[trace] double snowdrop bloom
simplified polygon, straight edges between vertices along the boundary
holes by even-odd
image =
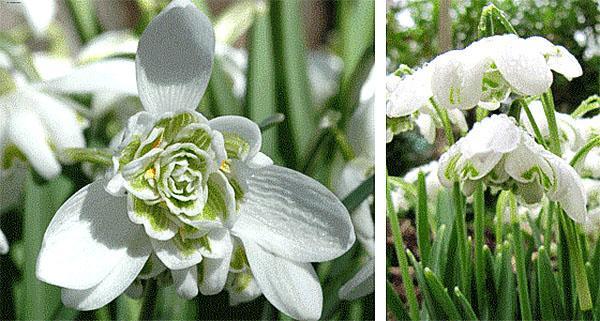
[[[524,39],[512,34],[484,38],[473,43],[464,49],[449,51],[435,58],[431,63],[432,73],[436,76],[431,78],[431,88],[434,99],[442,106],[449,109],[456,108],[465,110],[478,106],[491,110],[497,109],[510,93],[529,96],[542,94],[549,89],[553,79],[552,70],[561,74],[569,80],[582,75],[582,69],[575,57],[562,46],[556,46],[544,38],[536,36]]]
[[[430,99],[432,95],[431,89],[432,73],[431,65],[426,65],[421,68],[416,70],[411,74],[401,77],[393,73],[387,76],[386,80],[387,106],[387,117],[392,119],[399,118],[408,118],[418,126],[420,134],[430,143],[434,142],[436,135],[436,129],[442,127],[442,122],[439,115],[435,110]],[[450,122],[458,127],[462,132],[466,132],[468,129],[464,114],[458,109],[448,110],[448,115]],[[395,134],[394,129],[388,136]],[[388,137],[388,143],[392,138]]]
[[[140,280],[151,278],[171,279],[179,295],[186,298],[219,293],[225,288],[229,291],[232,304],[253,298],[262,292],[273,305],[286,314],[299,319],[319,319],[322,307],[322,291],[311,262],[327,261],[342,255],[356,240],[348,211],[333,194],[318,182],[295,171],[273,165],[271,160],[260,152],[261,134],[257,125],[244,117],[226,116],[209,120],[195,111],[210,79],[214,50],[214,33],[209,21],[189,0],[177,0],[170,3],[150,24],[140,39],[136,60],[137,83],[144,110],[130,119],[121,144],[115,153],[109,177],[92,183],[75,193],[58,211],[47,229],[37,263],[37,275],[40,280],[62,287],[62,299],[65,305],[82,310],[96,309],[110,302],[130,287],[140,286]]]
[[[552,201],[557,201],[565,211],[574,221],[583,223],[587,221],[586,208],[586,195],[580,177],[566,161],[544,149],[541,145],[537,144],[527,132],[515,124],[514,120],[505,115],[493,115],[475,124],[472,130],[441,156],[438,174],[440,181],[444,186],[449,187],[455,182],[461,182],[463,193],[470,195],[473,191],[476,183],[481,180],[488,186],[511,190],[521,197],[526,204],[540,203],[544,194]]]

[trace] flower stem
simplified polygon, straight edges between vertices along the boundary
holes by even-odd
[[[544,148],[548,149],[548,147],[535,120],[529,108],[526,103],[521,100],[520,99],[519,104],[523,110],[524,110],[531,125],[533,129],[535,135],[539,143],[544,146]]]
[[[449,146],[453,145],[455,141],[451,123],[448,116],[447,110],[443,108],[441,108],[433,98],[430,98],[430,101],[436,112],[439,116],[442,122],[444,129],[447,141]]]
[[[594,148],[600,146],[600,136],[596,136],[590,140],[580,149],[579,149],[570,162],[571,167],[575,167],[578,162],[582,159]]]
[[[147,280],[142,306],[138,320],[153,320],[155,307],[156,305],[157,295],[158,289],[156,280],[151,278]]]
[[[421,259],[424,263],[425,266],[429,266],[431,248],[429,239],[429,235],[428,204],[425,177],[424,173],[420,171],[418,175],[418,198],[416,215],[417,215],[416,223],[417,231],[417,242]]]
[[[514,239],[517,281],[519,296],[519,301],[521,316],[522,320],[533,320],[531,309],[531,305],[529,297],[528,286],[525,262],[525,254],[519,221],[517,217],[517,209],[516,198],[514,194],[510,192],[510,211],[512,230]]]
[[[466,222],[463,199],[458,182],[455,182],[452,190],[453,196],[453,202],[455,213],[455,221],[458,244],[457,248],[459,257],[460,283],[460,287],[467,298],[471,298],[471,287],[470,272],[469,247],[467,237]]]
[[[389,178],[386,172],[386,192],[387,214],[389,219],[397,257],[402,276],[403,284],[406,290],[406,294],[409,308],[409,315],[413,321],[419,320],[419,308],[413,284],[408,271],[408,264],[403,240],[397,215],[393,209],[393,207],[391,199]]]
[[[483,250],[484,245],[485,217],[485,204],[483,184],[480,180],[476,185],[474,193],[474,203],[473,207],[474,211],[474,240],[475,272],[475,276],[477,295],[477,303],[479,315],[482,319],[485,316],[487,308],[487,293],[485,290],[485,260]]]
[[[549,132],[549,145],[550,151],[560,157],[562,153],[561,150],[560,141],[558,132],[558,128],[555,115],[555,108],[552,93],[550,89],[542,95],[542,103],[547,120],[548,124]]]

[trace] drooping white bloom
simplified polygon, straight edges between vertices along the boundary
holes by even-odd
[[[426,65],[412,73],[402,77],[392,74],[388,75],[386,79],[386,105],[388,118],[397,118],[408,117],[418,126],[420,134],[431,144],[435,141],[436,133],[436,129],[442,127],[442,122],[439,116],[431,104],[430,98],[432,97],[431,88],[432,69],[430,65]],[[464,115],[459,109],[448,110],[448,115],[450,122],[458,127],[462,132],[466,132],[468,128]],[[391,135],[395,134],[392,129]]]
[[[527,132],[516,125],[514,120],[505,115],[493,115],[475,124],[472,130],[449,149],[446,153],[441,156],[438,174],[440,181],[444,186],[449,187],[455,182],[461,182],[463,193],[470,195],[473,191],[476,182],[482,180],[488,186],[493,186],[513,190],[527,204],[538,203],[545,194],[550,200],[558,202],[569,216],[576,222],[586,222],[587,218],[586,209],[586,196],[580,177],[566,161],[546,150],[535,142]]]
[[[355,158],[346,163],[335,181],[335,191],[342,198],[347,196],[370,176],[374,173],[374,163],[375,159],[374,150],[374,91],[371,85],[374,79],[373,72],[364,84],[361,93],[361,103],[350,119],[347,132],[350,144],[356,154]],[[369,197],[358,206],[351,214],[353,223],[357,238],[369,256],[367,260],[356,275],[340,288],[338,293],[340,298],[347,300],[353,300],[372,293],[374,289],[374,225],[371,210],[373,199]]]
[[[343,254],[356,240],[348,211],[331,192],[314,180],[292,170],[273,165],[271,160],[260,152],[261,134],[257,125],[244,117],[226,116],[209,120],[195,111],[210,79],[214,50],[214,34],[208,19],[189,0],[177,0],[170,3],[149,25],[140,39],[136,60],[138,92],[145,110],[130,119],[122,142],[114,156],[114,165],[107,178],[90,184],[76,193],[60,208],[47,229],[37,263],[37,277],[45,282],[62,287],[62,300],[65,305],[82,310],[96,309],[112,301],[136,281],[170,273],[178,294],[185,298],[219,293],[226,287],[235,300],[244,300],[261,292],[279,310],[297,319],[319,319],[322,306],[321,288],[311,263],[330,260]]]
[[[579,161],[575,166],[578,172],[584,177],[588,177],[596,179],[600,179],[600,147],[596,146],[589,151],[585,158]],[[575,120],[576,126],[580,132],[584,141],[586,142],[600,135],[600,114],[590,118],[579,118]]]
[[[431,88],[434,99],[442,106],[449,109],[458,108],[463,110],[472,108],[478,105],[483,108],[491,110],[497,109],[502,101],[506,99],[511,92],[522,95],[540,95],[549,89],[553,80],[552,69],[570,80],[581,75],[583,70],[575,58],[563,46],[555,46],[547,40],[541,37],[520,38],[515,35],[510,34],[484,38],[461,50],[453,50],[440,55],[431,62],[431,73],[436,76],[431,78]]]
[[[568,114],[557,112],[555,112],[555,115],[559,133],[559,138],[564,156],[566,160],[584,144],[584,140],[581,131],[578,127],[574,118]],[[548,139],[550,136],[550,132],[542,103],[538,99],[529,103],[528,107],[541,134],[544,139]],[[535,134],[533,127],[525,111],[522,111],[520,117],[520,122],[533,137]]]

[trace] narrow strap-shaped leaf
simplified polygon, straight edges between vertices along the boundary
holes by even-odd
[[[566,320],[567,316],[565,315],[564,306],[557,294],[559,291],[558,285],[554,276],[550,259],[545,247],[541,246],[538,250],[537,276],[539,287],[539,294],[538,292],[540,309],[542,319],[549,320]]]
[[[485,225],[485,203],[483,186],[483,182],[478,182],[475,187],[473,208],[474,212],[474,246],[475,268],[474,266],[476,288],[477,306],[480,318],[487,313],[487,292],[485,289],[485,260],[483,252]]]
[[[447,289],[443,285],[439,279],[429,268],[424,268],[424,276],[428,287],[432,294],[432,297],[435,303],[440,305],[445,313],[448,319],[453,320],[462,320],[461,316],[457,308],[448,293]]]
[[[79,35],[82,42],[85,43],[89,41],[101,32],[101,29],[96,16],[93,0],[68,0],[66,2],[77,29]]]
[[[519,222],[517,216],[517,212],[516,197],[511,193],[510,200],[511,224],[515,247],[515,256],[517,276],[517,281],[520,312],[522,320],[532,320],[533,316],[532,316],[528,285],[528,281],[526,271],[525,251]]]
[[[432,271],[439,275],[445,275],[440,271],[442,266],[440,266],[443,261],[442,252],[444,248],[444,244],[446,232],[446,225],[441,225],[438,229],[434,239],[430,254],[429,260]]]
[[[512,269],[512,261],[511,246],[509,242],[505,241],[502,247],[502,258],[500,266],[499,281],[498,280],[499,288],[498,292],[499,296],[498,299],[496,319],[501,320],[515,320],[516,303],[517,305],[516,290],[514,276]]]
[[[374,187],[375,181],[374,174],[364,181],[354,190],[347,196],[346,196],[342,202],[345,205],[349,212],[351,212],[357,208],[368,196],[374,194]]]
[[[387,309],[393,313],[396,320],[410,320],[408,313],[404,307],[398,295],[390,282],[386,280],[386,301]]]
[[[470,249],[467,238],[466,219],[464,203],[464,198],[460,190],[459,184],[455,183],[452,190],[453,200],[453,204],[455,212],[455,232],[457,236],[457,247],[459,268],[458,271],[460,274],[460,286],[459,286],[467,298],[471,298],[471,270]]]
[[[242,109],[240,103],[233,93],[233,81],[225,72],[223,68],[223,62],[220,57],[217,56],[213,62],[212,72],[207,89],[207,96],[210,100],[210,106],[211,112],[214,116],[233,115],[242,115]]]
[[[477,317],[471,305],[464,295],[462,293],[458,287],[454,287],[454,292],[455,296],[461,307],[462,314],[463,316],[462,320],[477,320]]]
[[[433,298],[433,294],[428,287],[424,274],[424,270],[422,264],[416,260],[415,256],[410,250],[406,250],[406,254],[415,270],[415,277],[416,277],[420,292],[423,298],[423,307],[425,311],[426,309],[428,315],[434,320],[441,320],[445,314],[440,305],[436,305]]]

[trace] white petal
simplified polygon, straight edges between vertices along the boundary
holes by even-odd
[[[9,249],[9,246],[8,241],[6,237],[2,231],[0,229],[0,255],[7,254]]]
[[[8,132],[8,137],[19,149],[26,156],[28,161],[38,173],[46,179],[50,179],[58,175],[61,170],[60,166],[48,144],[48,138],[44,130],[43,124],[36,114],[30,111],[24,109],[20,109],[12,114],[9,121]]]
[[[137,244],[141,240],[147,243],[147,239],[142,228],[130,222],[127,216],[125,198],[116,198],[105,192],[104,188],[105,180],[100,180],[86,186],[77,192],[61,206],[47,228],[38,258],[36,272],[37,277],[44,282],[71,289],[88,289],[102,281],[115,267],[127,258],[133,261],[132,252],[132,244]]]
[[[64,288],[61,294],[62,301],[66,306],[85,311],[97,309],[107,304],[126,291],[133,282],[144,266],[151,252],[151,248],[146,240],[138,240],[129,246],[128,255],[122,257],[122,259],[106,277],[97,285],[89,289],[83,290],[76,290]]]
[[[250,145],[246,156],[241,159],[243,161],[247,159],[252,159],[260,150],[262,142],[262,138],[260,129],[256,123],[244,117],[238,116],[221,116],[210,120],[209,124],[211,128],[222,133],[226,142],[228,138],[228,134],[232,134],[241,138]]]
[[[44,82],[41,86],[49,90],[64,93],[77,93],[75,94],[108,92],[119,93],[127,95],[138,96],[135,74],[135,65],[134,61],[127,59],[115,58],[92,63],[77,67],[67,74],[59,78]]]
[[[454,50],[443,54],[434,59],[431,64],[434,69],[433,74],[436,76],[431,78],[431,90],[436,101],[443,107],[450,109],[454,108],[465,109],[469,109],[475,107],[480,100],[482,95],[482,81],[487,62],[485,59],[471,61],[472,57],[468,56],[468,52],[464,50]]]
[[[28,88],[21,90],[23,103],[28,102],[35,112],[41,119],[52,143],[57,149],[68,148],[81,148],[85,147],[85,139],[83,133],[83,128],[82,124],[78,119],[76,112],[66,103],[52,96]]]
[[[203,248],[201,250],[203,257],[210,258],[224,258],[229,255],[230,255],[233,249],[233,245],[232,240],[230,236],[229,230],[225,228],[217,228],[212,230],[206,235],[210,245],[210,250]]]
[[[212,295],[220,293],[225,286],[228,275],[231,258],[231,251],[225,257],[216,259],[205,258],[201,264],[203,265],[202,272],[203,274],[201,278],[202,281],[199,286],[200,292],[204,295]]]
[[[374,260],[370,260],[361,268],[357,274],[340,288],[338,294],[341,299],[348,300],[354,300],[374,292],[375,288],[374,271]]]
[[[240,235],[257,243],[274,253],[293,260],[304,262],[317,262],[330,260],[341,255],[351,247],[355,240],[354,230],[347,210],[337,198],[325,187],[313,179],[292,170],[276,166],[269,166],[257,171],[248,183],[250,191],[245,195],[246,200],[241,206],[241,214],[233,228],[234,234]]]
[[[253,158],[249,160],[247,164],[250,168],[254,168],[256,169],[271,165],[273,165],[273,161],[270,157],[265,154],[261,152],[258,152]]]
[[[262,293],[255,279],[249,271],[245,271],[240,273],[230,273],[227,282],[227,289],[229,296],[229,302],[230,306],[234,306],[243,303],[251,301],[259,297]]]
[[[547,193],[548,198],[559,203],[566,213],[575,221],[579,223],[586,224],[588,220],[586,208],[587,198],[582,180],[575,170],[564,160],[549,152],[545,152],[546,159],[552,167],[556,176],[556,186]]]
[[[515,39],[501,46],[494,51],[494,61],[498,69],[506,81],[521,94],[530,95],[538,95],[548,90],[552,82],[553,78],[551,70],[547,65],[544,56],[531,46],[523,39]]]
[[[366,157],[374,161],[375,157],[375,152],[374,148],[375,144],[375,127],[374,113],[375,109],[373,100],[370,100],[365,103],[361,103],[352,116],[349,121],[347,130],[348,136],[348,140],[357,156],[361,156]]]
[[[211,24],[207,17],[202,13],[188,0],[177,0],[172,2],[157,16],[150,23],[142,35],[139,42],[136,59],[137,81],[139,94],[145,109],[152,113],[159,114],[183,110],[195,110],[207,86],[211,73],[215,45],[214,34]]]
[[[431,90],[432,67],[426,65],[422,68],[417,70],[411,75],[407,75],[401,78],[393,74],[386,77],[387,107],[386,115],[392,118],[406,116],[429,104],[429,99],[432,95]]]
[[[32,55],[32,62],[42,81],[60,77],[63,76],[72,70],[73,66],[73,62],[70,58],[60,57],[55,56],[44,52],[33,52]]]
[[[436,134],[436,127],[431,116],[425,113],[421,113],[415,120],[415,124],[419,127],[419,132],[425,139],[428,143],[432,144],[435,142]],[[457,109],[452,109],[455,110]]]
[[[270,303],[274,305],[277,309],[290,316],[296,319],[303,320],[317,320],[321,316],[323,300],[321,287],[319,283],[318,278],[311,264],[294,262],[275,255],[267,251],[257,244],[249,240],[243,240],[248,260],[253,274],[261,290]]]
[[[188,268],[179,270],[172,270],[171,272],[173,279],[174,286],[178,295],[188,300],[192,299],[198,295],[198,278],[196,265]]]
[[[80,63],[99,60],[106,57],[117,55],[122,55],[126,54],[131,55],[135,55],[137,50],[138,40],[136,36],[130,32],[125,30],[118,30],[116,31],[107,31],[95,37],[82,48],[79,53],[77,58]]]
[[[556,46],[557,51],[558,49],[558,54],[549,57],[547,63],[550,68],[566,77],[569,80],[581,76],[583,73],[581,66],[577,60],[567,49],[562,46]]]
[[[167,268],[173,270],[184,269],[200,263],[202,260],[202,255],[199,250],[195,250],[190,253],[184,253],[179,249],[175,243],[175,239],[181,237],[177,234],[175,237],[166,241],[157,240],[151,237],[151,241],[157,256]]]
[[[56,13],[56,4],[54,0],[42,1],[27,0],[23,0],[22,2],[24,14],[30,26],[34,32],[38,37],[45,33],[53,19]]]
[[[506,156],[504,166],[505,171],[515,180],[521,183],[528,183],[534,181],[542,182],[543,177],[539,177],[544,174],[550,183],[554,180],[554,175],[550,166],[542,156],[541,151],[544,148],[534,142],[532,138],[523,132],[522,144]],[[540,170],[541,172],[530,172],[533,170]]]

